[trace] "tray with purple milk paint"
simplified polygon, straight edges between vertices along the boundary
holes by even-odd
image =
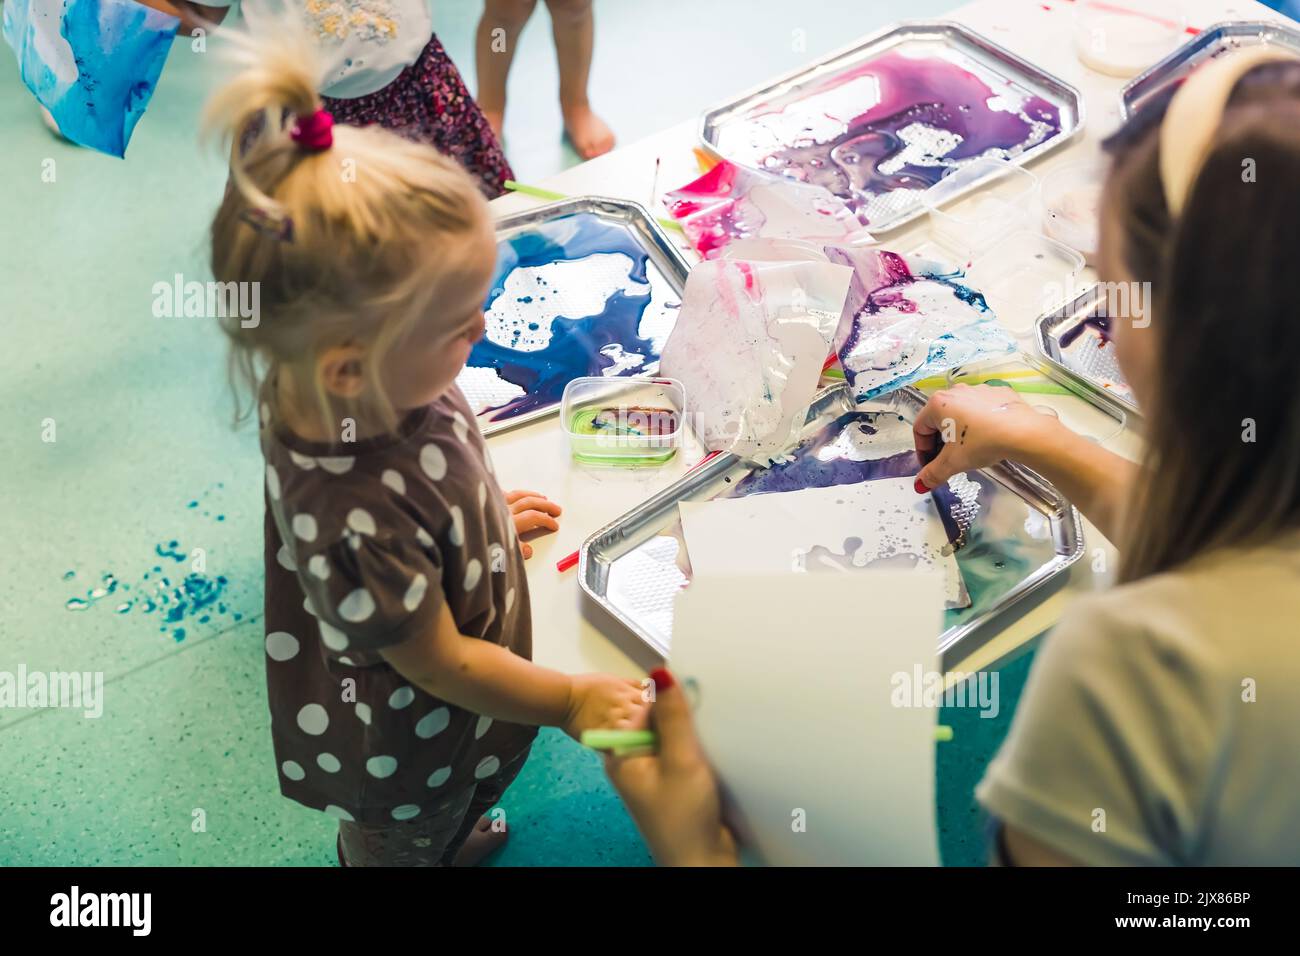
[[[486,435],[552,415],[559,410],[564,387],[575,378],[590,376],[645,375],[657,371],[660,351],[674,325],[690,265],[641,204],[602,197],[579,197],[548,204],[496,221],[498,258],[489,295],[484,305],[485,331],[457,380]]]
[[[1084,102],[1077,89],[965,27],[943,20],[901,22],[826,58],[704,113],[699,136],[712,151],[737,164],[816,183],[843,198],[874,233],[898,228],[925,213],[920,194],[954,170],[981,157],[992,156],[1024,164],[1067,143],[1084,128]],[[978,189],[983,183],[975,180],[966,191]]]
[[[650,666],[668,658],[671,646],[673,604],[676,594],[690,583],[691,572],[677,507],[679,502],[853,484],[872,479],[910,477],[919,471],[910,424],[926,402],[923,394],[907,386],[869,403],[855,404],[846,383],[824,388],[811,403],[799,441],[785,462],[763,469],[725,452],[589,537],[580,548],[579,581],[590,603],[615,625],[602,630],[635,659]],[[1084,538],[1077,512],[1052,485],[1026,468],[1005,462],[991,468],[957,476],[934,494],[971,603],[969,607],[945,611],[944,631],[937,638],[939,651],[961,657],[1065,580],[1064,575],[1084,551]],[[870,612],[864,608],[864,634],[870,634]]]
[[[1229,51],[1262,45],[1279,47],[1300,56],[1300,29],[1282,22],[1268,21],[1226,21],[1209,26],[1192,39],[1127,83],[1121,90],[1121,115],[1126,120],[1144,105],[1172,86],[1180,84],[1201,65]]]
[[[1035,323],[1035,340],[1039,355],[1035,363],[1047,374],[1089,402],[1131,423],[1142,418],[1133,393],[1119,366],[1111,337],[1109,292],[1105,286],[1096,283],[1059,308],[1041,316]]]

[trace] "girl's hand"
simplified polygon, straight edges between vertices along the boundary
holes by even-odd
[[[651,672],[656,684],[656,701],[648,715],[659,739],[657,755],[606,757],[606,770],[657,861],[662,865],[737,865],[736,841],[723,821],[718,786],[694,730],[688,700],[665,669]]]
[[[584,730],[607,728],[627,728],[644,725],[647,707],[640,682],[604,674],[592,674],[574,675],[571,679],[568,706],[561,726],[563,730],[575,739],[579,739]]]
[[[971,469],[989,466],[1005,459],[1025,459],[1036,450],[1050,445],[1054,429],[1061,427],[1057,419],[1039,412],[1022,400],[1009,386],[959,384],[934,394],[914,422],[914,436],[917,452],[923,464],[918,480],[931,489],[941,485],[954,475]]]
[[[559,527],[557,519],[562,510],[558,505],[537,492],[524,490],[514,490],[505,493],[505,499],[510,509],[524,558],[530,558],[534,552],[532,546],[521,539],[523,534],[540,530],[548,532],[558,531]]]

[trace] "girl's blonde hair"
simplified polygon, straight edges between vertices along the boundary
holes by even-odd
[[[237,317],[221,320],[231,345],[230,368],[233,389],[256,393],[266,375],[292,368],[303,394],[315,394],[328,432],[337,431],[324,390],[307,361],[329,346],[353,342],[366,344],[364,373],[375,384],[381,412],[392,426],[396,418],[376,372],[384,357],[437,296],[445,275],[438,270],[447,250],[487,220],[488,209],[474,179],[450,158],[377,127],[334,126],[331,147],[311,153],[290,138],[296,118],[309,119],[321,106],[316,50],[299,21],[291,17],[261,18],[250,10],[248,33],[223,32],[241,69],[207,104],[202,128],[230,143],[230,182],[211,229],[211,267],[218,282],[258,282],[260,316],[246,328]],[[282,224],[292,235],[281,240],[265,224]],[[236,420],[244,419],[253,405],[237,401]]]

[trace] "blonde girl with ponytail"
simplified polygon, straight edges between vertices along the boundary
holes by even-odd
[[[217,281],[257,284],[259,316],[226,324],[232,374],[257,411],[265,467],[266,668],[277,776],[283,795],[339,820],[338,856],[344,865],[433,865],[474,863],[504,839],[483,817],[518,773],[539,725],[559,726],[575,736],[588,728],[632,725],[643,708],[639,683],[605,675],[566,676],[531,663],[531,620],[521,532],[557,529],[558,506],[534,492],[502,493],[475,418],[454,381],[485,327],[482,310],[497,255],[491,217],[475,181],[453,161],[380,128],[338,125],[322,107],[313,44],[282,24],[229,38],[241,70],[208,104],[205,127],[231,144],[231,181],[211,228],[211,262]]]

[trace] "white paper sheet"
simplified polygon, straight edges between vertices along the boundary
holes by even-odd
[[[934,708],[897,706],[899,681],[912,680],[918,666],[927,674],[938,670],[935,636],[940,622],[936,575],[880,570],[856,575],[850,597],[840,575],[700,576],[677,599],[671,668],[696,702],[695,724],[706,752],[721,781],[727,816],[745,847],[771,865],[937,865],[938,859],[934,814]]]
[[[970,602],[933,498],[916,494],[912,478],[874,480],[857,484],[701,502],[678,503],[688,555],[694,574],[854,571],[882,567],[937,571],[943,579],[943,607],[965,608]]]

